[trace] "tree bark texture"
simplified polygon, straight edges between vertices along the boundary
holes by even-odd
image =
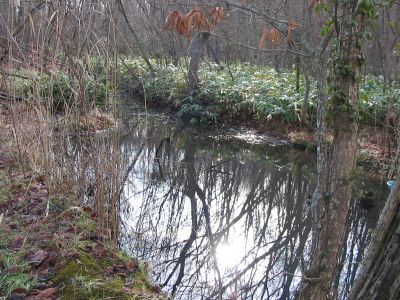
[[[331,100],[332,104],[334,138],[329,159],[326,184],[322,180],[320,189],[314,198],[315,228],[312,254],[309,269],[306,273],[300,291],[299,299],[327,299],[331,294],[331,285],[337,270],[346,228],[346,221],[350,205],[352,186],[356,161],[357,140],[358,132],[357,114],[358,100],[358,87],[362,62],[361,44],[359,34],[364,28],[364,19],[357,9],[357,0],[339,2],[340,28],[334,71],[335,76],[334,87],[334,94]]]

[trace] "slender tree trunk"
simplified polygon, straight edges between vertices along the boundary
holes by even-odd
[[[307,123],[307,108],[310,91],[310,89],[311,83],[309,78],[308,75],[305,75],[305,92],[303,100],[303,104],[300,113],[300,121],[302,126],[306,125]]]
[[[326,186],[321,181],[318,193],[314,195],[314,201],[319,201],[315,204],[316,210],[316,226],[314,236],[314,246],[309,269],[306,273],[306,277],[303,281],[299,299],[326,299],[331,293],[331,285],[337,271],[338,261],[341,251],[345,234],[347,216],[349,211],[353,178],[356,161],[357,140],[358,132],[357,114],[358,106],[358,88],[362,62],[361,43],[360,35],[364,27],[364,17],[357,9],[357,0],[338,2],[339,9],[338,13],[341,17],[336,64],[334,69],[335,79],[334,94],[332,99],[334,120],[333,125],[334,137],[327,175]]]
[[[298,57],[297,56],[295,60],[296,62],[296,93],[299,93],[300,89],[300,58]]]
[[[318,144],[317,151],[317,169],[318,171],[317,184],[312,197],[311,213],[313,221],[312,234],[312,249],[315,249],[318,241],[318,229],[323,226],[320,223],[324,214],[323,207],[321,200],[327,189],[328,171],[328,155],[326,137],[327,132],[326,117],[326,105],[328,98],[327,89],[328,91],[325,65],[325,61],[322,55],[319,55],[315,60],[317,84],[318,98],[319,99],[317,111],[317,126],[316,135]]]
[[[130,23],[128,19],[126,14],[125,9],[121,1],[122,0],[117,0],[120,8],[120,10],[131,33],[143,58],[149,69],[152,75],[154,75],[154,68],[151,63],[147,55],[143,45],[131,24]]]

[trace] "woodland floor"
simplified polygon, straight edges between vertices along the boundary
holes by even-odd
[[[11,121],[6,109],[0,110],[0,230],[1,234],[0,245],[0,299],[86,299],[168,299],[161,292],[159,287],[150,283],[144,264],[127,256],[113,245],[97,224],[97,216],[91,208],[83,206],[74,198],[73,193],[65,192],[50,193],[43,176],[21,167],[19,160],[25,158],[19,157],[13,136]]]

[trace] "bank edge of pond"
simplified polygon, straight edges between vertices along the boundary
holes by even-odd
[[[157,99],[147,99],[146,104],[148,108],[163,113],[169,114],[181,120],[189,126],[209,130],[221,126],[225,126],[228,128],[245,128],[250,131],[253,130],[256,134],[282,142],[298,150],[316,153],[317,149],[317,141],[314,133],[315,129],[309,126],[301,126],[300,123],[287,123],[276,118],[268,120],[263,120],[251,118],[235,119],[220,118],[218,123],[201,123],[197,114],[193,115],[189,113],[183,115],[179,114],[180,108],[169,101]],[[359,147],[357,157],[357,165],[366,169],[370,173],[379,174],[385,176],[390,173],[395,153],[388,153],[388,151],[386,143],[388,139],[384,128],[374,127],[367,125],[360,125],[359,132]],[[328,132],[327,137],[327,141],[329,145],[333,142],[333,134]],[[141,100],[140,93],[133,98],[138,104],[143,105]],[[202,108],[207,113],[207,105]],[[192,117],[197,118],[194,122]]]
[[[5,124],[5,118],[0,118],[0,225],[2,236],[0,240],[0,298],[11,299],[113,299],[167,299],[159,287],[151,283],[145,264],[127,255],[110,242],[107,233],[102,231],[97,222],[97,216],[92,209],[81,204],[73,195],[72,191],[63,191],[61,186],[56,193],[50,193],[44,176],[22,167],[18,160],[22,158],[17,152],[10,124]]]

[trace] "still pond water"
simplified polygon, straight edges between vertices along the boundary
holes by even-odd
[[[151,114],[147,117],[130,115],[126,121],[132,125],[120,137],[120,150],[126,161],[126,169],[131,165],[123,191],[121,246],[131,254],[148,263],[153,280],[176,299],[289,299],[293,297],[304,267],[309,258],[311,228],[309,202],[313,190],[316,173],[316,159],[313,153],[298,151],[276,140],[258,136],[243,129],[215,129],[201,130],[180,124],[162,115]],[[340,292],[339,298],[344,299],[353,281],[363,250],[369,241],[371,230],[375,225],[387,192],[381,183],[370,179],[365,174],[358,181],[348,223],[347,240],[341,257],[342,269],[335,282]],[[357,200],[362,193],[371,189],[379,200],[378,204],[371,209],[361,208]]]

